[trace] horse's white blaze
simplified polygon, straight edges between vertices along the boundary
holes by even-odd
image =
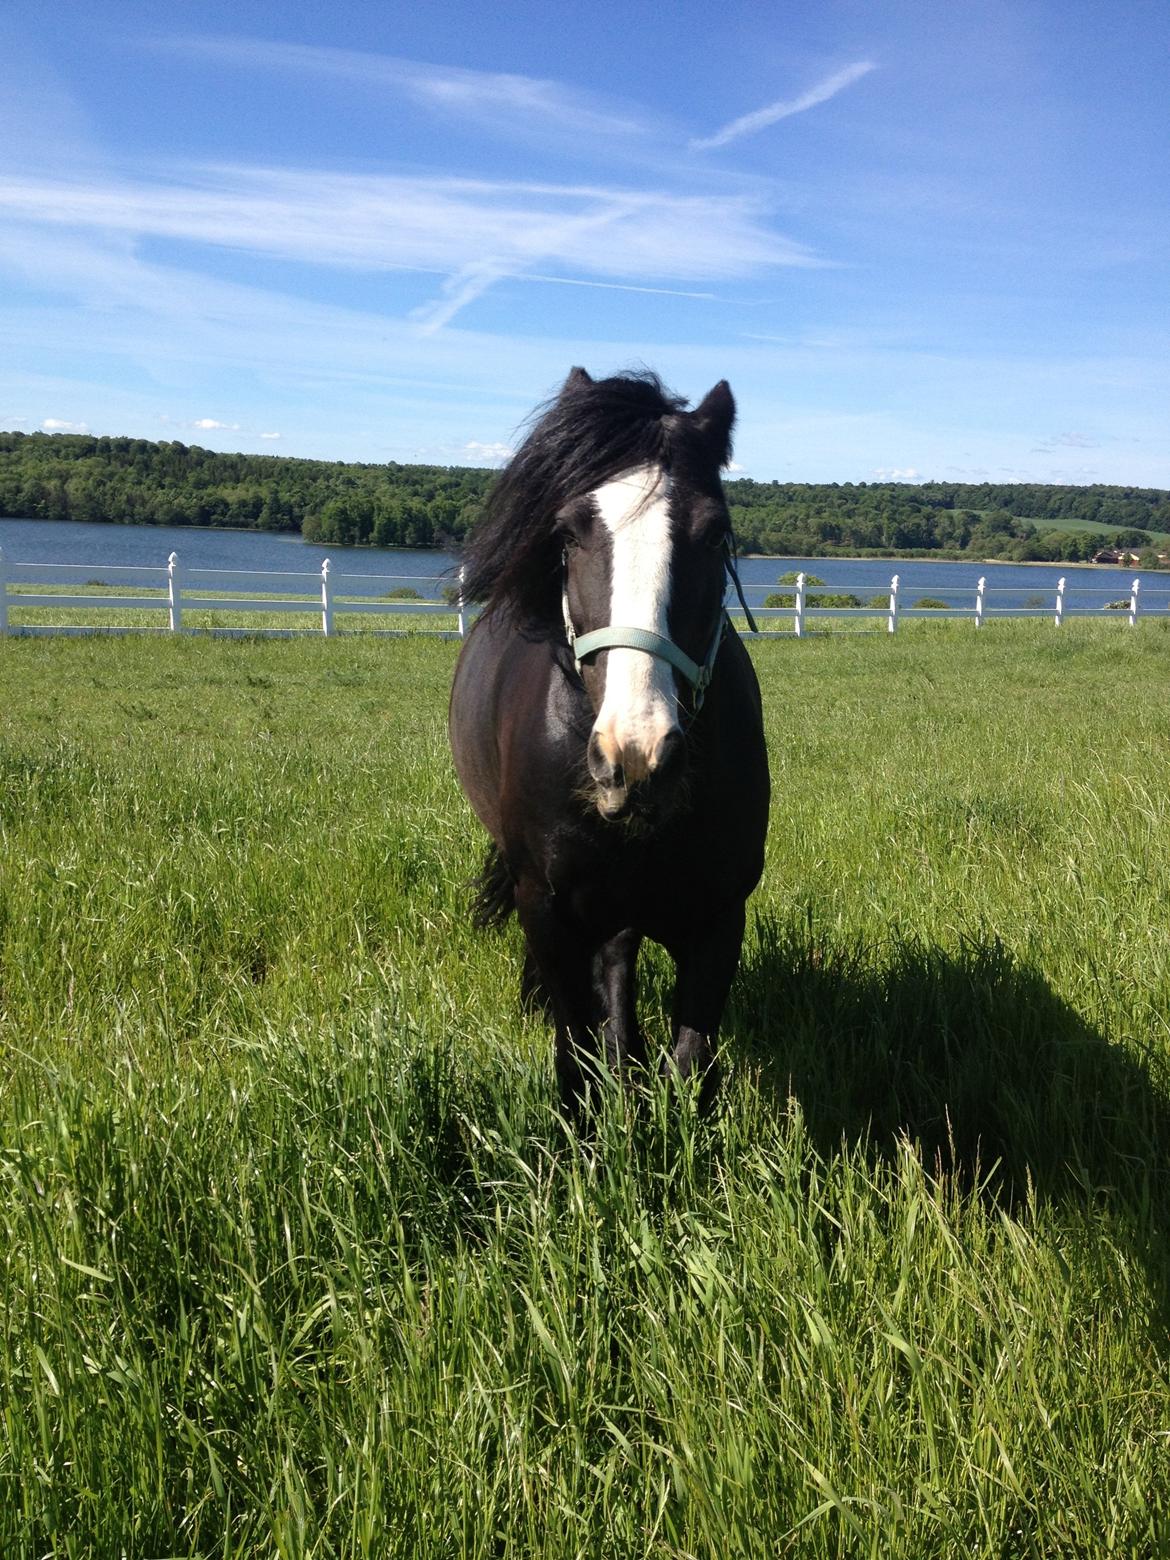
[[[659,467],[645,466],[600,487],[592,494],[611,541],[612,564],[609,624],[618,627],[635,627],[669,637],[670,561],[669,479]],[[608,652],[604,697],[594,729],[609,760],[622,763],[628,783],[648,774],[663,738],[678,725],[673,673],[668,663],[643,651],[616,647]]]

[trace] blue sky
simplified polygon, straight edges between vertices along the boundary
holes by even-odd
[[[10,3],[0,19],[0,428],[76,429],[334,459],[492,464],[510,448],[525,417],[578,362],[597,375],[646,364],[693,400],[726,376],[740,404],[736,467],[762,480],[1028,480],[1170,485],[1170,8],[1159,0],[986,3],[648,3],[338,4]]]

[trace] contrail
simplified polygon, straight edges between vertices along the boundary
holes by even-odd
[[[848,66],[823,80],[795,99],[777,102],[737,118],[708,138],[694,139],[689,143],[692,150],[703,150],[719,147],[743,136],[755,133],[780,120],[800,113],[830,99],[846,87],[876,68],[873,62],[863,61]]]

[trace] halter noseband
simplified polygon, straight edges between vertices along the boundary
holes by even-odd
[[[712,675],[716,658],[730,620],[724,610],[720,616],[708,655],[701,666],[672,641],[654,632],[633,627],[609,626],[578,637],[572,635],[570,642],[578,665],[591,654],[607,648],[628,648],[642,651],[668,662],[692,687],[694,694],[694,709],[700,708]]]
[[[577,637],[569,614],[566,590],[563,594],[564,618],[567,638],[578,668],[587,657],[604,649],[627,648],[641,651],[666,661],[688,682],[694,692],[693,707],[695,713],[701,708],[725,634],[731,626],[730,616],[725,609],[720,612],[710,647],[704,662],[700,665],[671,640],[650,630],[610,625]],[[751,632],[758,633],[757,625],[746,601],[736,568],[733,544],[729,539],[725,546],[724,565],[733,582]]]

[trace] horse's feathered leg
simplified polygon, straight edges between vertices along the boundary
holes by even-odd
[[[530,948],[526,944],[523,961],[520,985],[520,1003],[523,1013],[531,1015],[542,1013],[551,1023],[555,1018],[551,996],[544,981],[538,964]]]
[[[638,1024],[636,1005],[637,986],[636,975],[638,953],[642,939],[641,935],[630,927],[603,945],[594,957],[594,978],[595,998],[601,1017],[604,1052],[610,1067],[627,1083],[643,1069],[646,1061],[645,1041]]]
[[[718,1086],[719,1069],[716,1051],[719,1023],[738,963],[745,923],[743,903],[730,907],[716,923],[706,925],[682,947],[670,949],[676,961],[677,974],[672,1013],[672,1049],[665,1066],[682,1078],[701,1078],[700,1106],[706,1108],[714,1098]]]
[[[547,894],[523,882],[517,885],[516,906],[538,984],[551,1003],[556,1032],[555,1059],[558,1090],[562,1106],[573,1118],[580,1118],[585,1104],[590,1076],[596,1076],[598,1016],[593,981],[593,954],[574,927],[567,925]]]

